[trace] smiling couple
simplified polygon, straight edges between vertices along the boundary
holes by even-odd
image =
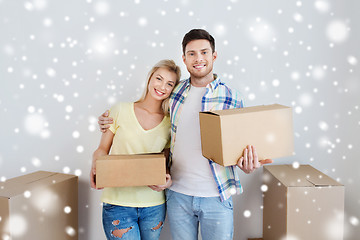
[[[131,154],[165,152],[168,157],[168,166],[165,185],[160,185],[137,187],[105,188],[102,193],[103,211],[103,226],[107,239],[137,239],[148,240],[158,239],[165,219],[166,210],[173,240],[198,240],[199,223],[203,240],[223,240],[233,239],[233,214],[232,195],[243,191],[236,168],[240,168],[244,173],[250,173],[265,164],[273,162],[270,159],[259,161],[254,146],[248,146],[235,166],[223,167],[202,156],[201,147],[199,116],[200,111],[220,110],[243,107],[243,101],[239,93],[225,84],[213,71],[213,65],[217,58],[214,38],[204,29],[193,29],[184,36],[182,44],[183,60],[191,78],[180,81],[180,68],[171,60],[161,60],[149,72],[145,91],[142,98],[134,103],[121,102],[99,117],[100,128],[103,133],[98,147],[93,155],[93,161],[90,177],[91,187],[96,188],[94,178],[96,174],[95,159],[101,155],[112,154]]]

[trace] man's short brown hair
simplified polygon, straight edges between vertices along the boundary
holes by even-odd
[[[187,33],[184,37],[182,43],[183,54],[185,55],[185,51],[186,45],[190,42],[194,40],[198,40],[202,39],[207,40],[210,42],[210,47],[211,45],[212,52],[215,52],[215,40],[206,30],[202,29],[193,29]]]

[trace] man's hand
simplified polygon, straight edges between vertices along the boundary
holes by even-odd
[[[155,191],[161,192],[161,191],[165,190],[165,189],[170,187],[172,184],[172,182],[170,174],[166,174],[166,183],[163,185],[149,185],[148,187]]]
[[[247,174],[251,173],[258,168],[259,168],[265,164],[268,164],[273,162],[274,161],[270,159],[260,160],[259,162],[257,153],[254,146],[249,145],[248,147],[244,149],[243,155],[238,161],[237,165],[241,170]]]
[[[109,112],[107,109],[102,115],[98,117],[98,122],[101,133],[102,131],[103,133],[107,131],[107,130],[110,126],[107,124],[111,124],[113,123],[113,119],[110,117],[109,116]]]

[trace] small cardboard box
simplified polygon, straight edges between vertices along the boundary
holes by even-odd
[[[1,239],[23,240],[24,239],[49,240],[49,239],[56,240],[74,240],[78,239],[78,177],[73,175],[42,171],[38,171],[30,174],[10,179],[0,183],[0,233]]]
[[[107,187],[123,187],[136,186],[159,185],[166,184],[166,160],[163,153],[157,153],[155,154],[115,155],[107,155],[100,157],[96,160],[96,185],[98,188]]]
[[[244,148],[248,145],[252,145],[256,148],[259,160],[277,158],[292,155],[294,147],[293,138],[292,109],[288,107],[277,104],[271,105],[250,107],[235,109],[221,110],[205,112],[200,112],[200,122],[201,134],[202,152],[203,156],[223,166],[236,165],[239,158],[242,156]]]
[[[343,239],[344,210],[344,186],[323,173],[308,165],[302,165],[298,168],[294,168],[290,165],[273,165],[271,166],[264,166],[264,184],[269,188],[264,192],[263,205],[263,236],[264,240],[294,239],[299,240],[306,240],[310,239],[323,240],[339,240]]]

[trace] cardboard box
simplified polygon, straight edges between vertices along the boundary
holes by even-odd
[[[98,188],[107,187],[121,187],[136,186],[159,185],[166,184],[166,160],[163,153],[158,153],[156,154],[146,154],[124,155],[108,155],[100,157],[96,160],[96,184]]]
[[[264,240],[278,240],[286,239],[307,240],[311,239],[322,240],[339,240],[343,239],[344,210],[344,186],[326,175],[317,170],[309,165],[302,165],[296,169],[289,165],[270,165],[264,167],[264,183],[269,189],[264,193],[263,204],[263,236]]]
[[[202,152],[203,156],[221,165],[225,166],[236,165],[239,158],[242,156],[244,148],[249,145],[252,145],[256,148],[259,160],[277,158],[292,155],[294,147],[293,138],[292,108],[277,104],[272,105],[262,106],[204,112],[200,112],[200,122],[201,134]]]
[[[50,240],[74,240],[78,239],[78,177],[76,176],[51,172],[40,171],[10,179],[5,182],[0,182],[0,235],[1,239],[24,240],[22,239]]]

